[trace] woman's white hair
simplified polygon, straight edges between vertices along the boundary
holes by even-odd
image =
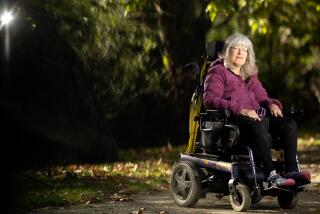
[[[258,73],[258,69],[255,62],[255,54],[254,52],[252,43],[248,37],[240,33],[234,33],[234,34],[228,37],[225,41],[225,42],[222,54],[218,57],[223,59],[225,67],[232,69],[232,66],[230,62],[230,48],[232,47],[241,46],[246,47],[248,52],[245,64],[241,67],[240,71],[240,75],[245,79],[249,77]]]

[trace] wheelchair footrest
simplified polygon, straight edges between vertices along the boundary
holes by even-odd
[[[272,186],[273,187],[269,187],[263,190],[262,193],[263,196],[277,196],[279,193],[280,192],[284,191],[288,192],[292,192],[292,190],[290,189],[276,187]]]
[[[262,195],[267,196],[265,195],[274,196],[278,196],[279,194],[279,192],[284,192],[282,191],[289,192],[295,192],[295,193],[304,191],[304,187],[307,185],[304,185],[300,186],[294,186],[286,188],[283,188],[274,186],[266,188],[262,191]]]

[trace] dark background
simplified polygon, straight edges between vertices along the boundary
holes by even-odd
[[[201,65],[208,41],[219,41],[234,32],[241,32],[249,36],[254,44],[261,78],[271,97],[281,99],[287,113],[292,105],[306,112],[300,122],[302,134],[319,134],[320,83],[319,68],[319,28],[316,27],[319,19],[319,5],[317,1],[264,3],[245,1],[165,1],[128,1],[124,3],[109,2],[103,5],[102,1],[47,1],[28,0],[24,1],[2,1],[0,11],[11,10],[15,17],[10,25],[2,27],[0,32],[1,68],[0,107],[2,151],[9,168],[17,169],[56,163],[89,162],[101,162],[117,160],[117,149],[186,144],[188,139],[188,122],[189,104],[194,88],[194,75],[192,71],[182,69],[185,64],[194,61]]]

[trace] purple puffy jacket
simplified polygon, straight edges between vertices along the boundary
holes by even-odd
[[[266,91],[259,80],[257,75],[251,76],[249,80],[244,81],[240,76],[236,75],[230,70],[223,66],[223,62],[220,58],[211,64],[207,75],[205,79],[204,86],[203,102],[206,108],[223,109],[229,109],[234,115],[239,115],[241,110],[244,109],[257,110],[261,105],[266,104],[270,110],[271,104],[277,104],[282,110],[282,103],[278,100],[269,98]]]

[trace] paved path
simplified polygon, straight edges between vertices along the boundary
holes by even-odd
[[[194,208],[183,208],[176,205],[172,200],[169,191],[164,191],[149,195],[132,196],[133,201],[108,201],[104,203],[84,205],[84,204],[63,208],[53,208],[41,209],[31,213],[34,214],[65,214],[69,213],[84,214],[144,214],[196,214],[208,214],[237,213],[232,210],[228,196],[223,197],[222,199],[218,199],[212,194],[208,194],[206,199],[200,199]],[[312,184],[306,187],[305,192],[299,193],[299,200],[298,205],[295,209],[289,210],[283,210],[279,208],[276,197],[264,197],[261,202],[255,205],[252,205],[250,209],[246,212],[251,214],[260,213],[320,213],[320,191],[319,164],[315,165],[305,165],[302,167],[312,171]]]

